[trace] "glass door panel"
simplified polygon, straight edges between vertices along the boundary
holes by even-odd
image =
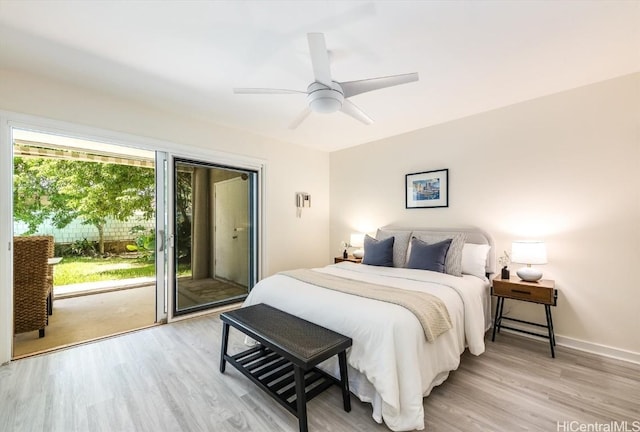
[[[174,314],[178,315],[243,300],[255,283],[257,256],[255,241],[257,216],[255,203],[256,197],[257,173],[253,171],[176,158],[173,167],[174,191],[174,263],[175,267]]]

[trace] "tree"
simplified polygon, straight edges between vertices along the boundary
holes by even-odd
[[[175,227],[177,243],[176,248],[177,260],[181,263],[191,263],[191,219],[190,215],[192,211],[192,173],[189,171],[176,171],[176,216]]]
[[[142,212],[143,217],[148,220],[154,215],[155,176],[154,169],[106,163],[64,160],[42,159],[24,159],[17,156],[14,160],[14,218],[28,223],[29,233],[33,233],[44,220],[50,217],[57,228],[63,228],[78,217],[86,224],[95,226],[98,232],[100,253],[104,254],[104,228],[108,218],[124,221],[130,218],[137,212]]]
[[[14,173],[13,182],[14,186],[13,201],[13,210],[15,219],[27,223],[28,227],[27,233],[31,234],[35,232],[38,226],[42,224],[51,214],[51,209],[49,203],[49,197],[57,195],[55,184],[53,184],[41,174],[44,159],[25,159],[18,157],[14,157]]]

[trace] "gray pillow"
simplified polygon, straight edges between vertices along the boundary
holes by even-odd
[[[394,237],[391,237],[384,240],[377,240],[366,234],[364,241],[364,255],[362,260],[362,264],[378,266],[393,267],[393,251]]]
[[[426,243],[433,244],[448,239],[452,239],[445,261],[445,273],[460,277],[462,276],[462,252],[466,238],[466,234],[459,232],[448,232],[426,231],[413,231],[411,235]]]
[[[393,267],[405,267],[411,231],[398,231],[378,229],[376,235],[376,240],[383,240],[391,237],[395,237],[393,248]]]
[[[445,273],[445,260],[452,241],[450,238],[437,243],[428,244],[414,237],[411,240],[411,253],[407,264],[407,268],[416,269],[428,270],[436,272]]]

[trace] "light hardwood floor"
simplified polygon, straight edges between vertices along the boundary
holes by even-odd
[[[0,367],[0,431],[256,431],[297,431],[297,420],[232,367],[224,375],[218,372],[221,324],[217,314],[151,328],[49,354],[16,361]],[[424,399],[426,431],[558,431],[557,422],[574,421],[585,423],[620,421],[640,421],[640,366],[557,347],[557,359],[550,359],[546,343],[503,333],[495,343],[487,341],[487,353],[477,357],[464,353],[459,369]],[[340,390],[334,387],[311,401],[308,407],[310,431],[388,431],[371,420],[371,406],[352,399],[353,410],[346,414],[342,409]],[[242,350],[242,336],[232,329],[229,352]]]

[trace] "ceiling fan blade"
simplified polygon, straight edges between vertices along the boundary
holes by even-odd
[[[309,115],[311,113],[311,109],[308,107],[306,107],[292,122],[289,126],[289,129],[296,129]]]
[[[331,88],[332,81],[330,69],[329,55],[326,46],[324,34],[320,33],[308,33],[308,42],[315,80]]]
[[[345,99],[340,110],[344,113],[354,118],[367,125],[373,124],[373,120],[359,108],[354,104],[350,101]]]
[[[286,89],[257,88],[234,88],[233,91],[236,94],[292,94],[299,93],[306,94],[306,92],[302,91]]]
[[[410,74],[405,74],[383,77],[366,79],[340,83],[344,93],[344,97],[346,98],[366,92],[416,81],[419,79],[418,73],[408,73]]]

